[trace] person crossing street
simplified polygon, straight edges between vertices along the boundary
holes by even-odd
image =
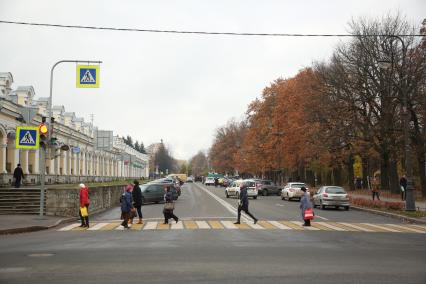
[[[241,214],[241,212],[242,210],[253,219],[255,225],[257,223],[258,219],[256,218],[250,213],[248,208],[249,204],[247,192],[247,187],[243,182],[240,188],[240,193],[239,197],[240,197],[238,208],[238,214],[237,221],[233,224],[240,224]]]
[[[136,208],[138,214],[139,220],[140,221],[136,224],[143,224],[142,217],[143,219],[142,210],[141,212],[142,200],[142,194],[141,189],[139,186],[139,181],[135,180],[134,181],[134,185],[132,193],[133,202],[134,208]]]

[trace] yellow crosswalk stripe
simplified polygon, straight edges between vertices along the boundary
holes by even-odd
[[[198,227],[194,221],[183,221],[184,225],[185,225],[186,229],[198,229]]]
[[[168,230],[170,228],[169,225],[169,224],[160,223],[157,225],[157,229],[162,230]]]
[[[143,227],[145,224],[133,224],[131,228],[131,230],[133,230],[140,231]]]
[[[300,226],[293,223],[289,221],[278,221],[282,224],[296,230],[303,230],[303,227]]]
[[[383,232],[399,232],[399,231],[392,229],[381,226],[376,224],[366,223],[360,223],[362,224],[375,229],[376,231]]]
[[[330,228],[322,225],[323,224],[319,224],[315,222],[311,222],[311,226],[317,228],[321,230],[327,231],[331,231],[334,230]]]
[[[394,224],[382,224],[382,226],[384,226],[394,228],[402,232],[417,233],[426,233],[420,230],[415,230],[417,229],[411,228],[406,226],[406,227]]]
[[[102,231],[112,230],[116,228],[121,224],[119,223],[111,223],[107,225],[102,227],[102,228],[99,229]]]
[[[223,225],[218,221],[208,221],[208,222],[212,229],[224,229]]]
[[[249,224],[243,223],[239,224],[235,224],[235,226],[239,229],[248,229],[252,228],[248,225]]]
[[[355,230],[359,231],[368,232],[375,232],[370,228],[366,228],[365,226],[361,226],[363,225],[357,223],[357,224],[343,222],[339,222],[339,224],[342,224],[347,227],[352,228],[353,228],[355,232]]]
[[[278,228],[267,221],[258,221],[258,224],[265,228],[266,229],[276,229]]]
[[[426,232],[426,226],[422,225],[408,225],[408,227],[409,227],[421,230],[425,232]]]

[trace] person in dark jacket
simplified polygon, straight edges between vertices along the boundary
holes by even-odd
[[[168,209],[164,208],[163,210],[164,218],[164,224],[168,224],[168,220],[171,218],[173,218],[177,224],[178,220],[180,219],[174,214],[173,209]],[[173,196],[170,186],[166,186],[165,188],[165,192],[164,199],[165,203],[174,203]]]
[[[304,226],[311,226],[310,221],[310,219],[305,219],[304,216],[305,218],[304,214],[305,210],[314,208],[313,207],[312,204],[310,200],[310,195],[305,187],[301,187],[301,189],[304,193],[300,201],[300,206],[302,218],[304,221],[303,227]]]
[[[89,196],[88,187],[87,187],[83,184],[81,184],[79,185],[80,189],[79,196],[80,200],[79,205],[80,203],[80,208],[86,208],[88,214],[88,208],[90,203]],[[79,210],[79,214],[81,220],[81,224],[80,227],[89,227],[89,217],[87,216],[82,217],[81,210]]]
[[[258,219],[256,218],[250,213],[248,208],[249,204],[247,192],[247,186],[243,183],[240,188],[240,193],[239,197],[240,197],[238,209],[238,213],[237,222],[233,223],[236,224],[240,224],[241,212],[242,210],[253,219],[255,225],[257,223]]]
[[[121,209],[123,218],[123,222],[121,224],[125,229],[131,228],[128,226],[128,222],[130,218],[131,210],[133,207],[132,193],[131,192],[133,188],[133,186],[128,184],[121,198]]]
[[[403,175],[400,180],[401,197],[401,198],[403,202],[406,198],[407,182],[406,176],[404,175]]]
[[[143,219],[142,210],[141,212],[142,200],[142,194],[141,189],[139,186],[139,181],[135,180],[134,181],[134,185],[132,193],[133,203],[134,208],[136,208],[139,218],[139,222],[136,224],[143,224],[142,217]]]
[[[15,188],[19,188],[21,184],[21,179],[24,179],[24,176],[23,171],[20,164],[17,164],[17,166],[14,171],[13,176],[15,179]]]

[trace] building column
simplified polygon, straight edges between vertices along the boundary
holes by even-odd
[[[7,146],[7,140],[5,139],[4,138],[1,145],[0,143],[0,173],[7,173],[6,168],[6,164]]]
[[[78,175],[77,162],[78,155],[75,153],[73,153],[72,164],[73,162],[73,175],[76,176]]]
[[[29,173],[28,167],[29,161],[28,156],[29,152],[28,150],[21,150],[20,161],[21,165],[24,175],[30,174]]]

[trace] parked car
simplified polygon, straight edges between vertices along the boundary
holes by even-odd
[[[313,197],[313,203],[314,207],[318,206],[322,209],[325,209],[326,206],[333,206],[337,208],[342,207],[346,210],[349,210],[350,206],[349,198],[347,193],[342,187],[334,186],[323,186],[319,188],[319,189]]]
[[[188,177],[186,182],[189,183],[193,183],[194,181],[193,177],[191,176],[189,177]]]
[[[228,186],[225,190],[225,195],[227,199],[231,196],[235,196],[238,200],[240,193],[240,188],[243,183],[247,186],[247,191],[248,197],[253,197],[253,199],[257,199],[258,193],[256,186],[256,182],[252,179],[248,179],[250,180],[237,180],[232,182],[230,186]]]
[[[272,194],[274,194],[279,196],[281,193],[281,188],[273,183],[271,180],[256,180],[256,186],[259,194],[265,196]]]
[[[204,184],[207,185],[214,185],[215,183],[215,181],[213,177],[206,177]]]
[[[165,189],[164,191],[165,186],[170,186],[172,191],[173,199],[176,200],[178,199],[178,194],[177,190],[173,184],[158,183],[152,182],[139,186],[141,187],[142,197],[142,203],[144,204],[152,202],[158,203],[164,201],[164,199]]]
[[[287,199],[289,201],[292,199],[296,199],[300,200],[304,193],[303,192],[301,189],[301,187],[305,187],[308,191],[309,190],[308,186],[304,183],[300,182],[289,182],[291,183],[287,183],[281,192],[281,199],[283,200]]]

